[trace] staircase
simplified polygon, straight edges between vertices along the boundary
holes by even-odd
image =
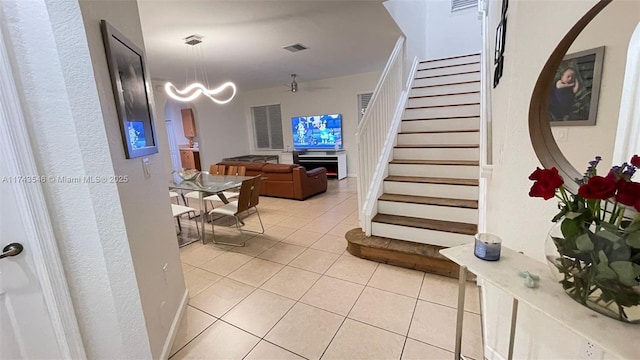
[[[445,247],[455,246],[473,241],[472,235],[477,232],[478,216],[478,203],[480,99],[480,54],[473,54],[464,56],[424,61],[419,64],[397,137],[397,144],[393,150],[393,157],[388,166],[388,177],[384,178],[383,193],[378,199],[377,214],[372,221],[371,234],[375,236]]]

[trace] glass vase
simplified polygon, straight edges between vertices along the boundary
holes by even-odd
[[[623,322],[629,323],[640,324],[640,286],[635,278],[635,284],[626,277],[619,275],[616,271],[624,274],[621,268],[625,265],[634,266],[624,262],[637,262],[639,250],[627,246],[622,231],[617,233],[620,239],[616,241],[616,235],[602,236],[602,228],[598,228],[593,224],[585,224],[580,229],[580,236],[566,234],[572,232],[565,227],[564,234],[562,223],[567,219],[562,219],[552,226],[547,236],[545,247],[546,260],[552,273],[569,296],[579,303],[599,313]],[[589,250],[592,244],[594,249]],[[578,236],[583,237],[577,241]],[[611,266],[615,262],[620,262]]]

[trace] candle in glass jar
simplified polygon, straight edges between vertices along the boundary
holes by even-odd
[[[481,259],[489,261],[495,261],[499,260],[500,256],[501,248],[501,238],[495,235],[487,233],[479,233],[474,235],[475,243],[474,252],[475,256]]]

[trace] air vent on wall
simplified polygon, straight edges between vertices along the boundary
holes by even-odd
[[[478,3],[477,0],[451,0],[451,12],[456,11],[468,8],[477,6]]]
[[[296,52],[308,49],[309,48],[299,43],[298,43],[296,44],[295,44],[283,47],[283,49],[287,50],[291,52]]]

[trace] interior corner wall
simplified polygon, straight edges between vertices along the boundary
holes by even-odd
[[[39,175],[71,178],[85,176],[108,176],[114,174],[107,137],[80,9],[77,2],[50,0],[0,1],[0,16],[10,57],[15,59],[12,66],[23,105],[25,120]],[[86,353],[88,358],[150,358],[151,354],[140,297],[127,237],[124,218],[116,184],[108,183],[72,183],[61,181],[47,181],[42,186]]]
[[[451,9],[451,0],[428,0],[426,10],[426,22],[424,27],[426,28],[426,59],[434,59],[481,52],[482,44],[481,21],[479,18],[477,6],[452,12]]]
[[[418,61],[426,59],[427,50],[426,47],[427,43],[426,36],[425,27],[427,23],[427,0],[389,0],[384,2],[384,6],[406,37],[407,59],[407,67],[411,67],[414,58],[417,57]]]
[[[176,138],[176,144],[181,144],[187,142],[183,135],[180,109],[173,105],[176,103],[165,94],[163,86],[158,82],[152,82],[152,90],[154,98],[155,110],[156,117],[155,121],[157,125],[156,131],[158,136],[159,151],[162,156],[167,177],[172,178],[170,174],[173,168],[169,146],[168,135],[166,131],[167,122],[170,122],[172,127],[175,127],[178,123],[181,129],[179,133],[174,129],[174,134]],[[180,142],[180,137],[185,140]]]
[[[179,311],[186,291],[179,255],[176,234],[167,191],[166,171],[162,153],[169,149],[163,140],[164,124],[152,105],[152,110],[160,153],[145,156],[149,161],[149,176],[145,176],[142,162],[143,158],[126,159],[119,124],[100,26],[100,20],[104,19],[140,48],[144,49],[144,43],[136,0],[100,1],[80,0],[80,7],[97,86],[114,173],[128,176],[128,181],[117,184],[118,192],[128,240],[128,251],[130,251],[143,310],[152,359],[160,357],[168,337],[170,328]],[[153,105],[153,93],[150,80],[147,84],[147,90]]]
[[[263,154],[282,155],[282,151],[262,151],[255,149],[255,138],[253,133],[251,107],[277,104],[281,105],[283,140],[285,149],[293,147],[291,118],[295,116],[303,116],[342,113],[343,148],[347,154],[347,170],[348,176],[356,176],[358,165],[358,149],[355,136],[358,124],[358,110],[357,94],[373,92],[381,74],[380,71],[327,79],[311,82],[299,83],[299,91],[295,93],[288,92],[286,87],[278,87],[251,91],[244,95],[244,111],[243,116],[248,128],[247,132],[252,153]]]
[[[493,132],[493,174],[488,182],[487,207],[487,231],[502,237],[503,245],[544,262],[544,246],[547,233],[552,224],[551,219],[558,212],[556,202],[527,196],[532,183],[527,177],[540,165],[531,144],[528,128],[528,114],[531,95],[541,69],[556,45],[573,24],[595,4],[596,0],[574,1],[509,1],[509,18],[506,37],[504,72],[499,84],[491,93]],[[514,358],[580,358],[579,346],[584,340],[534,311],[534,315],[521,304],[520,309],[526,312],[519,319]],[[486,305],[483,318],[485,323],[486,346],[496,351],[500,358],[506,358],[511,302],[507,295],[491,287],[485,287],[483,301]],[[499,20],[501,0],[492,0],[489,7],[489,29],[495,29]],[[539,274],[543,281],[554,281],[549,274]]]

